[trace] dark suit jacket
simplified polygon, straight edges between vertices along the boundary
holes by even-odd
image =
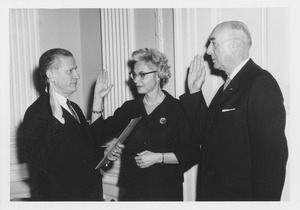
[[[184,112],[178,100],[174,98],[164,90],[166,96],[163,102],[148,116],[143,103],[143,95],[139,98],[125,102],[121,107],[116,110],[112,116],[103,121],[102,134],[102,138],[108,138],[113,135],[118,136],[132,119],[138,117],[142,116],[142,118],[124,142],[125,148],[122,155],[121,161],[122,161],[119,180],[119,185],[131,191],[137,190],[139,192],[132,197],[127,194],[120,198],[125,199],[139,200],[148,201],[161,200],[159,201],[170,200],[183,199],[182,184],[184,177],[184,172],[197,163],[199,156],[200,150],[196,143],[196,139],[188,122]],[[154,164],[147,168],[139,168],[136,164],[134,157],[139,153],[146,150],[162,153],[173,152],[178,160],[179,164]]]
[[[199,142],[202,148],[202,156],[199,168],[197,188],[197,200],[230,200],[234,201],[243,200],[280,200],[285,178],[286,163],[288,154],[286,138],[284,133],[285,125],[285,112],[282,94],[277,83],[270,73],[262,69],[258,66],[250,59],[234,78],[223,93],[223,86],[219,88],[208,109],[201,91],[194,94],[185,94],[181,96],[181,101],[193,125],[194,130],[198,133]]]
[[[98,150],[99,144],[94,138],[92,133],[97,131],[93,128],[97,127],[97,120],[90,128],[80,108],[72,101],[72,105],[81,121],[80,125],[68,111],[63,108],[63,116],[65,120],[65,124],[61,124],[52,114],[49,102],[49,94],[43,93],[27,110],[25,114],[23,126],[25,138],[28,148],[29,160],[29,164],[31,172],[32,188],[32,195],[34,200],[102,200],[102,184],[100,171],[94,169],[101,157],[102,152]]]

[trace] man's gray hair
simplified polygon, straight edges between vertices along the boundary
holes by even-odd
[[[243,40],[249,47],[252,45],[252,40],[250,32],[247,26],[247,25],[242,22],[238,21],[227,21],[219,24],[216,28],[221,29],[221,30],[226,28],[233,31],[242,32],[245,36]]]

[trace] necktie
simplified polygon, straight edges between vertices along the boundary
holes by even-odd
[[[225,82],[223,88],[223,92],[225,90],[231,81],[232,80],[228,77]]]
[[[73,108],[69,99],[67,99],[67,104],[69,108],[72,113],[72,116],[80,123],[79,117],[78,116]]]

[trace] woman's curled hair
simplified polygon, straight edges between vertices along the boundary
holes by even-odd
[[[132,58],[137,62],[138,61],[144,61],[149,68],[153,70],[158,72],[158,75],[160,79],[160,84],[161,88],[166,84],[168,83],[169,79],[171,76],[170,67],[168,64],[168,60],[166,56],[158,50],[145,48],[133,52],[132,54]]]

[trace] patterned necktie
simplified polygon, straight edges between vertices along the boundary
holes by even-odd
[[[223,92],[225,90],[231,81],[232,80],[228,77],[225,82],[223,88]]]
[[[80,124],[80,122],[79,118],[77,114],[73,108],[69,99],[67,99],[67,104],[69,108],[72,113],[72,115]]]

